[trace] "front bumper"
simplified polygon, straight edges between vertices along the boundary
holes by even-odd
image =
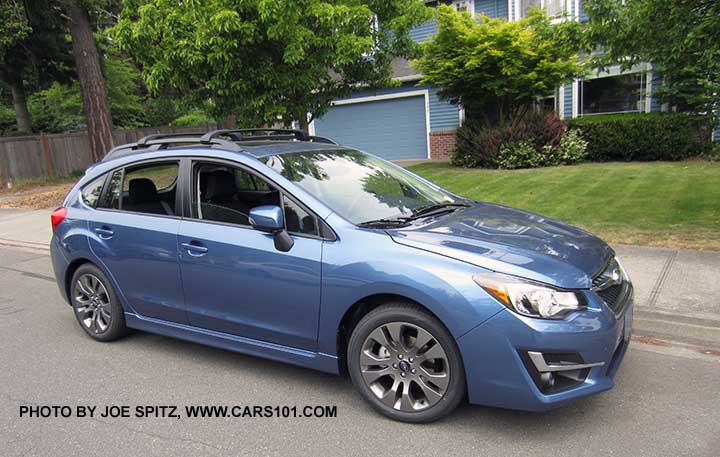
[[[561,321],[553,321],[525,317],[508,310],[504,310],[457,340],[464,361],[470,402],[476,404],[531,411],[544,411],[564,405],[578,398],[602,392],[613,387],[615,375],[627,349],[632,328],[633,302],[631,295],[621,314],[616,316],[598,299],[588,310]],[[570,387],[548,391],[541,388],[528,355],[529,352],[548,354],[576,354],[580,359],[577,363],[593,365],[582,372],[582,380],[575,383]]]

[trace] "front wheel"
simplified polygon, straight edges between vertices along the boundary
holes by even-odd
[[[429,422],[439,419],[454,410],[465,397],[465,376],[461,358],[455,341],[441,323],[418,306],[399,303],[381,306],[367,314],[354,329],[348,345],[348,369],[354,385],[365,399],[377,410],[393,419],[409,422]]]

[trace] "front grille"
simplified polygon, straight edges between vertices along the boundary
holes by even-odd
[[[593,289],[597,294],[613,312],[617,315],[621,314],[628,300],[632,293],[632,284],[625,280],[619,265],[614,258],[609,263],[605,270],[593,279]]]

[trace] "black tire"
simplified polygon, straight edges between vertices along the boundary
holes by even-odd
[[[96,266],[90,263],[85,263],[75,271],[70,286],[70,299],[76,319],[85,333],[96,341],[107,342],[115,340],[125,336],[128,332],[125,321],[124,311],[115,291],[105,274]],[[94,285],[98,293],[93,295],[95,301],[89,297],[88,292],[94,292],[87,284]],[[92,278],[96,279],[101,286],[94,282]],[[100,323],[94,318],[99,315]],[[93,322],[88,326],[88,319]],[[86,311],[93,308],[95,311]],[[104,321],[105,327],[101,326]]]
[[[392,419],[412,423],[425,423],[438,420],[453,411],[466,397],[466,382],[464,369],[461,357],[455,341],[441,322],[418,306],[410,303],[395,302],[380,306],[363,317],[354,328],[348,344],[348,370],[354,385],[365,400],[376,410]],[[391,363],[385,370],[386,362],[373,368],[363,364],[361,359],[372,346],[393,362],[402,355],[405,345],[391,353],[375,340],[370,334],[379,335],[376,330],[383,332],[386,337],[389,326],[400,329],[401,339],[405,339],[404,333],[425,330],[440,345],[445,357],[440,364],[446,366],[449,379],[440,399],[439,394],[430,401],[420,402],[422,409],[414,410],[417,404],[413,398],[412,391],[403,409],[403,383],[407,381],[407,389],[415,389],[421,398],[426,390],[418,390],[421,386],[428,387],[423,376],[420,363],[428,362],[418,362],[423,356],[417,355],[418,360],[409,359],[410,354],[423,354],[422,347],[407,352],[405,358],[414,362],[398,368],[396,363]],[[391,373],[369,385],[363,375],[377,376],[370,371],[375,369]],[[388,386],[399,382],[398,394]],[[411,375],[409,370],[414,367],[418,368]],[[395,401],[386,394],[395,395]],[[389,407],[388,402],[397,402]],[[384,396],[382,389],[387,389]],[[404,377],[399,379],[398,373]],[[412,342],[412,335],[408,341]]]

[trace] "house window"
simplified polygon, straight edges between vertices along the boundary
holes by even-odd
[[[639,112],[645,111],[646,72],[635,73],[604,77],[579,82],[579,103],[578,112],[582,115],[588,115],[608,113]]]
[[[556,95],[553,92],[553,94],[540,98],[536,101],[535,106],[535,110],[539,112],[545,112],[549,113],[558,112],[557,99]]]
[[[561,16],[565,14],[567,6],[566,0],[517,0],[520,5],[520,17],[526,17],[529,11],[533,8],[545,9],[549,17]]]
[[[454,0],[450,3],[454,9],[459,12],[469,12],[472,16],[473,12],[472,0]]]

